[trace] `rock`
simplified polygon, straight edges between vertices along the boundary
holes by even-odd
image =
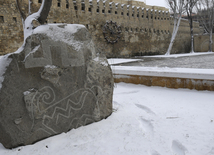
[[[0,142],[7,148],[13,148],[18,146],[31,144],[48,137],[68,131],[74,128],[92,123],[108,117],[112,112],[113,79],[112,72],[106,58],[97,53],[90,35],[87,29],[81,25],[70,25],[63,24],[59,25],[45,25],[37,27],[31,36],[26,39],[26,43],[20,51],[3,57],[8,66],[0,71],[4,73],[0,73],[0,95]],[[3,74],[4,80],[1,76]]]

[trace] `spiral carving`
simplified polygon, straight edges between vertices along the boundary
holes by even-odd
[[[51,87],[48,86],[44,87],[38,91],[41,92],[37,95],[39,95],[36,100],[37,100],[37,106],[40,102],[41,103],[49,105],[55,101],[55,95],[54,91]]]

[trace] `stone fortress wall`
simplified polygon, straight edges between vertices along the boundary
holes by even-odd
[[[194,36],[194,48],[195,52],[208,52],[209,50],[209,46],[210,38],[209,34],[199,34],[198,36],[198,34]],[[213,43],[214,41],[214,34],[212,37]],[[212,49],[214,49],[214,44],[212,44]]]
[[[69,23],[82,24],[86,26],[92,35],[92,37],[100,52],[104,51],[107,57],[128,57],[138,55],[163,54],[165,53],[168,47],[173,27],[173,20],[166,8],[153,6],[148,6],[142,2],[118,0],[108,0],[104,1],[90,0],[53,0],[51,9],[46,23]],[[15,0],[0,0],[0,54],[3,54],[13,52],[23,44],[23,29],[20,16],[16,4]],[[182,20],[180,26],[179,30],[173,49],[173,53],[189,52],[190,46],[190,34],[188,20]],[[121,32],[120,37],[116,43],[109,43],[105,38],[103,33],[104,25],[110,21],[116,22],[120,27]],[[32,12],[36,12],[41,4],[42,0],[32,0]],[[28,0],[22,0],[22,9],[27,15],[28,7]],[[194,23],[194,31],[197,35],[200,31],[198,23]]]

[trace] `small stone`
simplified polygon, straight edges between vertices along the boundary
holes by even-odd
[[[22,118],[18,118],[14,120],[14,123],[18,125],[19,124],[22,122]]]

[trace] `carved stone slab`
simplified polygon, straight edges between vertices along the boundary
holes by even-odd
[[[22,51],[18,53],[13,53],[7,57],[12,60],[4,75],[4,79],[0,93],[0,142],[7,148],[13,148],[22,145],[31,144],[48,137],[85,125],[98,121],[109,116],[112,112],[113,76],[110,68],[105,57],[102,57],[97,54],[92,40],[90,35],[85,27],[81,25],[47,25],[38,27],[31,36],[27,38],[26,43]]]

